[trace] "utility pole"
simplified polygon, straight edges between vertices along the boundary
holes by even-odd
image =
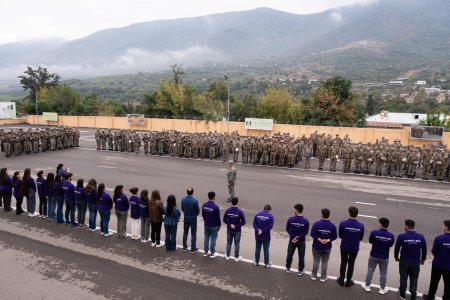
[[[230,88],[228,79],[227,75],[224,75],[225,79],[227,83],[227,131],[229,134],[230,130],[229,126],[230,116]]]

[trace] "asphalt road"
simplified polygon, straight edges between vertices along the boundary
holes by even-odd
[[[366,226],[367,233],[363,241],[357,260],[354,278],[362,281],[365,277],[370,246],[367,241],[369,231],[377,227],[377,219],[383,216],[391,220],[390,230],[396,235],[403,231],[403,219],[410,218],[416,220],[416,230],[426,235],[429,251],[434,237],[440,233],[443,220],[448,218],[450,209],[450,184],[437,182],[335,173],[311,171],[253,165],[238,165],[236,192],[240,199],[240,207],[246,212],[247,220],[241,243],[241,255],[249,261],[253,260],[254,240],[251,225],[254,216],[267,203],[272,205],[275,223],[272,234],[271,259],[274,265],[284,266],[287,238],[284,228],[287,218],[293,214],[293,204],[300,202],[305,206],[305,215],[312,222],[320,218],[320,209],[327,206],[331,211],[331,220],[336,224],[347,217],[347,209],[351,204],[360,208],[360,219]],[[123,184],[127,190],[134,186],[147,190],[159,189],[163,198],[172,193],[176,195],[178,204],[188,186],[193,186],[199,202],[204,202],[208,191],[213,190],[218,194],[218,203],[222,210],[227,208],[226,164],[221,162],[139,155],[95,150],[93,129],[82,130],[81,148],[45,153],[34,154],[10,158],[0,158],[0,166],[20,170],[30,166],[35,174],[40,169],[54,172],[57,164],[61,162],[70,167],[75,179],[82,178],[87,179],[96,178],[98,182],[104,182],[111,191],[118,184]],[[319,291],[322,299],[335,299],[337,295],[342,299],[366,296],[358,286],[342,291],[334,282],[327,282],[327,289],[308,290],[311,285],[308,277],[304,284],[310,300]],[[234,262],[229,278],[239,277],[241,272],[247,276],[240,284],[254,281],[261,285],[255,289],[275,288],[271,284],[264,283],[250,264],[242,263],[244,270],[238,271]],[[430,254],[420,273],[419,292],[426,292],[428,286],[432,259]],[[339,241],[335,241],[329,266],[329,274],[337,276],[339,265]],[[392,260],[389,267],[388,286],[398,288],[398,265]],[[221,229],[217,249],[222,254],[225,249],[225,232]],[[310,250],[311,241],[307,240],[306,269],[311,271],[312,261]],[[263,294],[268,298],[284,298],[283,294],[291,288],[287,285],[270,296]],[[40,219],[20,217],[26,223],[43,223],[52,231],[54,227]],[[222,258],[219,263],[214,262],[214,272],[224,272],[227,265]],[[203,231],[200,223],[198,237],[198,247],[203,248]],[[121,249],[134,241],[116,242],[114,236],[110,239]],[[106,243],[95,234],[95,245]],[[273,282],[276,287],[291,281],[281,280]],[[111,217],[110,228],[116,228],[115,217]],[[275,278],[287,276],[277,269]],[[12,244],[3,242],[2,247],[17,247]],[[84,239],[93,234],[86,232],[79,239]],[[194,289],[188,298],[193,298],[198,290]],[[173,285],[182,287],[182,283],[174,280]],[[166,280],[156,277],[151,277],[157,282]],[[78,242],[74,244],[72,251],[77,251]],[[34,249],[31,244],[22,251]],[[98,293],[110,299],[111,294]],[[228,297],[219,293],[214,298]],[[8,215],[8,220],[14,220],[16,216]],[[372,283],[379,283],[376,274]],[[60,247],[58,240],[51,245]],[[72,231],[64,227],[56,230]],[[181,243],[181,229],[177,240]],[[107,271],[99,266],[98,272]],[[0,232],[2,238],[8,231]],[[348,294],[350,289],[357,294]],[[183,258],[177,257],[183,265]],[[261,277],[266,280],[266,272]],[[21,223],[14,222],[19,228]],[[313,161],[313,168],[318,161]],[[162,250],[160,254],[168,255]],[[207,271],[202,275],[208,277]],[[370,293],[375,297],[376,291]],[[195,285],[203,284],[194,281]],[[136,247],[146,247],[140,244]]]

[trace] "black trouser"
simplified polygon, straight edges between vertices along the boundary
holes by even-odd
[[[161,232],[162,222],[155,222],[151,221],[151,239],[152,243],[160,244],[160,238]]]
[[[47,197],[44,196],[44,197],[39,196],[39,214],[42,215],[46,216],[47,214]]]
[[[22,208],[23,198],[24,197],[20,197],[16,198],[16,214],[20,214],[24,212]]]
[[[3,202],[3,205],[5,210],[10,210],[11,208],[11,202],[12,192],[0,192],[0,208]]]
[[[432,265],[432,269],[430,283],[428,292],[426,300],[427,299],[434,299],[439,283],[441,276],[443,277],[444,285],[444,293],[442,299],[445,300],[450,300],[450,271],[446,271],[439,268],[434,265]]]
[[[347,271],[347,277],[346,275],[347,282],[350,282],[352,278],[354,270],[354,266],[356,258],[358,253],[354,253],[345,251],[341,249],[340,251],[341,255],[340,276],[340,281],[343,281],[345,277],[346,269]],[[348,263],[348,267],[347,269],[347,265]]]

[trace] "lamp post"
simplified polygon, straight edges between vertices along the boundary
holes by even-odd
[[[229,134],[229,130],[230,112],[230,90],[229,83],[227,75],[224,75],[224,77],[227,83],[227,131]]]
[[[35,105],[36,117],[38,117],[38,91],[35,85],[31,83],[30,84],[34,87],[35,91]]]

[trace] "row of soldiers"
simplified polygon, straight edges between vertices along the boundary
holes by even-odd
[[[0,138],[1,150],[5,153],[6,157],[42,152],[66,149],[75,147],[79,147],[80,132],[77,128],[63,127],[50,128],[46,127],[47,128],[37,128],[33,130],[32,128],[25,130],[22,128],[5,130],[0,128]]]
[[[445,147],[439,147],[435,145],[425,145],[421,150],[411,146],[403,146],[398,139],[391,143],[386,139],[365,145],[361,143],[352,144],[348,134],[344,137],[321,134],[316,131],[308,137],[304,136],[297,138],[288,134],[277,133],[270,137],[241,138],[237,132],[223,134],[218,132],[200,133],[184,133],[176,131],[148,132],[141,133],[131,130],[102,130],[98,129],[95,135],[98,150],[123,151],[140,153],[142,147],[145,154],[201,159],[221,159],[226,162],[231,159],[236,163],[240,157],[243,164],[258,164],[285,167],[293,167],[300,164],[306,169],[310,169],[311,159],[318,158],[320,172],[324,169],[325,162],[329,161],[330,172],[336,172],[337,161],[342,161],[344,173],[371,174],[374,169],[376,176],[402,177],[415,178],[418,167],[422,167],[422,178],[427,181],[431,175],[442,181],[448,175],[449,167],[449,153]]]

